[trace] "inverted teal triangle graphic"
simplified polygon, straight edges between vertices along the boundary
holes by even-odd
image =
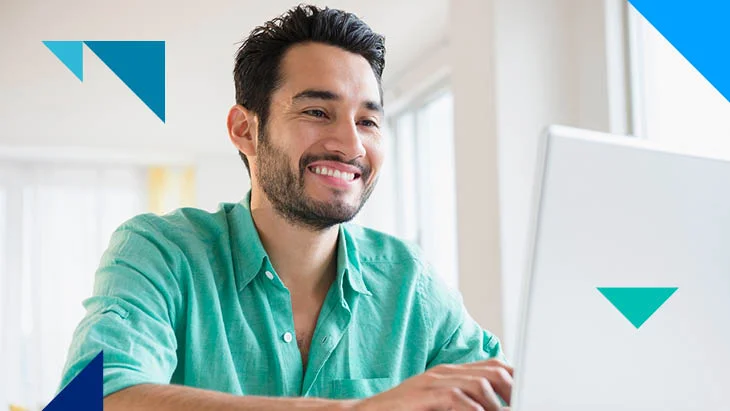
[[[616,309],[638,329],[660,308],[678,288],[653,288],[649,287],[643,288],[621,288],[599,287],[598,291],[602,293]]]
[[[85,41],[86,45],[125,83],[161,120],[165,123],[165,41]]]
[[[730,17],[730,2],[722,0],[678,0],[668,1],[646,0],[629,0],[632,5],[722,94],[726,99],[730,100],[730,53],[728,53],[728,39],[730,39],[730,25],[727,21]]]
[[[42,410],[44,411],[65,411],[70,410],[103,411],[103,352],[101,352]]]
[[[43,41],[43,43],[68,69],[81,81],[83,81],[83,41]]]

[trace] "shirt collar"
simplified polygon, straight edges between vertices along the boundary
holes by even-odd
[[[271,267],[267,252],[264,248],[254,224],[250,208],[250,202],[251,192],[249,191],[244,199],[234,206],[229,215],[229,231],[233,262],[235,266],[237,289],[240,293],[265,267]],[[346,224],[340,224],[339,228],[337,262],[337,284],[348,283],[351,289],[360,294],[367,295],[372,295],[364,283],[362,274],[357,245]]]
[[[341,275],[346,278],[351,288],[358,293],[365,295],[372,295],[364,283],[362,274],[357,245],[348,229],[346,224],[340,224],[339,229],[337,260],[337,268],[338,276]]]
[[[229,228],[232,258],[236,275],[237,289],[240,293],[262,269],[265,265],[269,265],[268,256],[263,246],[253,221],[250,209],[250,190],[245,198],[235,205],[231,211],[229,217]]]

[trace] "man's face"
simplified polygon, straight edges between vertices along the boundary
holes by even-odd
[[[352,219],[364,204],[375,186],[382,162],[381,130],[383,118],[379,88],[375,75],[366,59],[336,47],[317,43],[308,43],[291,47],[283,57],[280,71],[281,85],[272,95],[268,120],[259,139],[255,162],[255,173],[259,184],[277,211],[291,221],[315,229],[323,229]]]

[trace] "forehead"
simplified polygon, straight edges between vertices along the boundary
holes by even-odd
[[[374,73],[368,61],[362,56],[334,46],[318,43],[306,43],[292,46],[284,55],[280,67],[281,85],[272,97],[289,99],[301,91],[308,89],[326,90],[359,102],[363,100],[380,101],[380,95],[378,83]]]

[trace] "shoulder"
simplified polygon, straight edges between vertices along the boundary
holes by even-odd
[[[118,227],[112,235],[107,249],[106,256],[111,257],[122,255],[140,255],[161,254],[169,262],[181,259],[190,254],[203,251],[228,238],[228,215],[237,204],[222,203],[218,210],[212,212],[195,208],[181,208],[164,215],[149,213],[137,215],[127,220]]]
[[[402,311],[413,314],[419,325],[421,331],[429,335],[432,343],[445,341],[464,322],[466,315],[462,297],[459,292],[447,284],[436,271],[418,246],[381,232],[357,226],[350,226],[347,230],[357,245],[363,279],[378,301],[378,307],[389,307],[393,304],[398,305]]]
[[[220,207],[213,212],[191,207],[180,208],[163,215],[148,213],[137,215],[129,219],[119,226],[117,233],[129,232],[138,234],[150,239],[166,240],[175,242],[195,240],[205,242],[217,239],[228,232],[228,216],[238,204],[221,203]]]
[[[358,250],[359,258],[362,262],[391,262],[414,261],[419,263],[423,261],[423,257],[422,252],[416,244],[411,243],[389,234],[369,228],[350,223],[347,223],[346,229],[356,245]]]
[[[418,245],[401,239],[392,235],[368,228],[348,223],[347,230],[356,245],[360,262],[363,270],[363,274],[368,281],[382,284],[387,287],[402,291],[404,287],[412,289],[420,298],[425,299],[425,303],[438,305],[445,302],[461,303],[457,293],[448,286],[434,269]]]
[[[227,215],[236,204],[222,203],[219,209],[213,212],[191,207],[180,208],[163,215],[148,213],[138,215],[126,221],[119,227],[117,231],[132,231],[170,237],[179,237],[192,236],[208,238],[216,237],[227,230]]]
[[[128,219],[115,230],[101,259],[96,274],[96,288],[101,293],[113,294],[121,290],[132,290],[141,295],[148,284],[154,284],[156,288],[170,294],[180,295],[175,290],[182,292],[188,286],[192,274],[208,263],[211,249],[228,238],[227,229],[227,214],[233,205],[222,204],[218,210],[213,212],[192,208],[181,208],[165,215],[141,214]]]

